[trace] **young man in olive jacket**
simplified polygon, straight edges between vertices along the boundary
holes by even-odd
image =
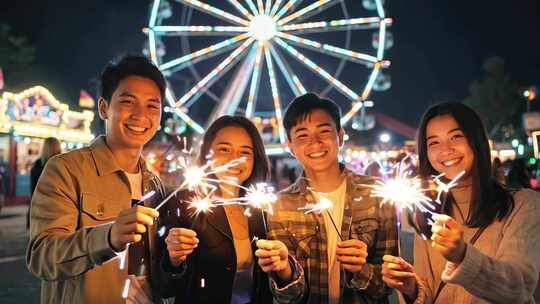
[[[98,107],[100,117],[105,121],[106,135],[98,137],[87,147],[59,155],[49,160],[38,182],[31,204],[30,239],[27,250],[27,266],[31,272],[42,280],[41,303],[155,303],[160,301],[158,293],[152,294],[153,274],[155,259],[151,253],[155,243],[155,220],[159,213],[150,207],[155,206],[164,194],[163,187],[159,179],[148,170],[141,154],[143,147],[155,134],[160,123],[162,102],[166,85],[163,75],[147,58],[130,56],[124,58],[117,64],[111,64],[104,70],[101,80],[101,96]],[[157,192],[152,198],[136,204],[141,197],[152,190]],[[121,269],[118,256],[122,252],[126,253],[125,266]],[[121,295],[128,284],[126,296]]]

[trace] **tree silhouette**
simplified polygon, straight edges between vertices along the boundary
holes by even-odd
[[[503,58],[499,57],[490,57],[485,60],[482,67],[485,73],[483,79],[473,81],[470,87],[470,94],[463,102],[477,111],[484,121],[489,137],[498,141],[508,141],[514,138],[523,138],[525,135],[521,123],[521,114],[525,111],[526,103],[519,95],[518,90],[518,86],[509,76],[505,75],[505,63]]]

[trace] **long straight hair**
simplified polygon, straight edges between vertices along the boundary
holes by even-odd
[[[225,115],[220,117],[209,126],[204,135],[198,158],[199,165],[204,165],[207,161],[207,156],[209,155],[211,146],[218,132],[224,128],[232,126],[242,128],[247,132],[253,143],[254,163],[253,169],[250,177],[241,186],[248,186],[255,183],[268,181],[270,178],[270,167],[268,157],[267,157],[262,139],[255,125],[248,119],[242,116],[235,116]],[[243,195],[245,191],[240,188],[240,195]]]
[[[436,117],[446,115],[453,117],[460,127],[464,134],[474,154],[474,160],[472,169],[470,173],[472,180],[472,191],[470,211],[465,224],[470,227],[483,227],[488,225],[496,219],[501,220],[505,217],[510,214],[514,206],[514,200],[511,192],[498,182],[492,174],[490,151],[488,139],[482,122],[479,116],[471,108],[461,103],[451,102],[435,105],[429,108],[424,114],[419,127],[417,137],[417,150],[419,158],[419,170],[420,176],[427,178],[433,175],[440,174],[432,166],[428,159],[426,129],[429,122]],[[440,210],[448,215],[451,209],[451,204],[445,204],[445,210]]]

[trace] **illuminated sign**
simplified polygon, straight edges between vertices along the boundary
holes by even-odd
[[[38,137],[56,137],[63,141],[83,143],[89,143],[94,137],[90,130],[90,125],[94,118],[94,112],[86,110],[79,112],[71,111],[68,105],[60,102],[45,88],[41,86],[36,86],[18,93],[3,92],[0,102],[0,133],[8,133],[13,131],[15,135]]]

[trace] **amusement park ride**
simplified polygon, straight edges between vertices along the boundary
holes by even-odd
[[[192,0],[154,0],[150,8],[149,25],[144,30],[148,38],[145,51],[166,76],[170,85],[166,93],[168,105],[165,110],[174,113],[197,133],[203,133],[205,125],[224,114],[241,114],[253,119],[261,129],[270,124],[273,135],[267,142],[268,153],[282,153],[284,149],[285,134],[282,124],[282,114],[288,100],[312,90],[325,97],[332,94],[333,99],[339,99],[344,114],[341,123],[345,125],[352,121],[352,128],[359,129],[366,125],[365,109],[374,105],[369,98],[372,90],[385,91],[391,86],[389,75],[385,71],[391,63],[385,57],[385,51],[393,45],[392,34],[387,30],[394,20],[385,16],[383,0],[323,0],[313,1],[289,0],[202,1]],[[354,78],[345,80],[344,71],[347,67]]]

